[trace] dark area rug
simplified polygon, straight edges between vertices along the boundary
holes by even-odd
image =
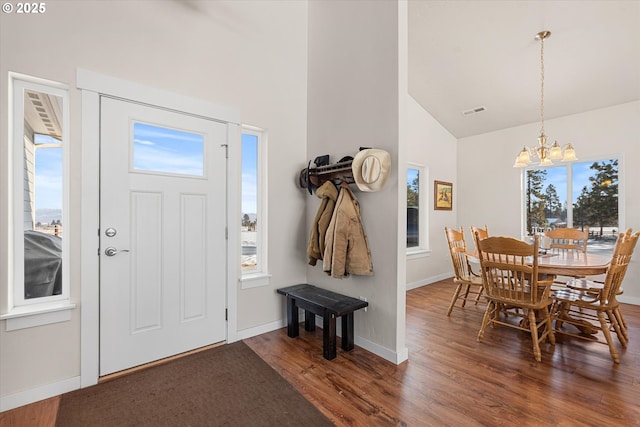
[[[97,385],[64,394],[61,399],[55,427],[146,426],[155,427],[220,426],[333,426],[329,420],[243,342],[239,342],[221,346],[140,371]]]

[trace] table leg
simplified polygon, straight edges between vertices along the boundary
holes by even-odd
[[[315,331],[315,314],[309,311],[310,310],[305,310],[305,330],[308,331]]]
[[[325,359],[330,360],[334,359],[336,356],[336,319],[335,314],[331,314],[325,313],[323,316],[323,355]]]
[[[569,312],[571,305],[566,303],[559,303],[557,310],[558,313],[556,317],[556,329],[560,329],[565,322],[577,328],[582,334],[587,335],[594,335],[598,333],[598,329],[592,324],[588,321],[583,319],[577,319],[571,316]]]
[[[342,344],[341,346],[343,350],[348,351],[352,350],[354,347],[354,313],[352,312],[342,316]]]
[[[299,336],[299,325],[298,308],[294,298],[287,297],[287,322],[288,320],[287,329],[287,333],[289,337],[294,338]]]

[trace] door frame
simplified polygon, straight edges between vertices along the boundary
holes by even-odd
[[[82,97],[82,129],[81,133],[82,149],[81,225],[80,248],[81,259],[80,296],[81,347],[80,362],[80,384],[82,388],[98,383],[99,375],[99,309],[99,211],[100,123],[100,96],[105,95],[136,103],[148,104],[157,108],[166,109],[207,119],[227,123],[228,139],[228,157],[226,203],[227,207],[226,220],[228,228],[226,282],[227,307],[226,342],[230,343],[238,340],[237,327],[237,285],[239,278],[239,256],[233,256],[240,253],[240,202],[238,197],[240,186],[240,156],[241,130],[239,110],[157,89],[78,68],[76,81]]]

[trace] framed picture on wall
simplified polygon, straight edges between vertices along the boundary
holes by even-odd
[[[438,181],[434,181],[434,210],[452,210],[453,199],[452,183],[448,182]]]

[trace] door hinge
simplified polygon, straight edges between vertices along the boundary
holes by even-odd
[[[222,145],[220,146],[225,148],[225,158],[228,159],[228,144],[220,144]]]
[[[225,321],[228,321],[228,309],[225,309]]]
[[[228,240],[228,226],[225,226],[225,240]]]

